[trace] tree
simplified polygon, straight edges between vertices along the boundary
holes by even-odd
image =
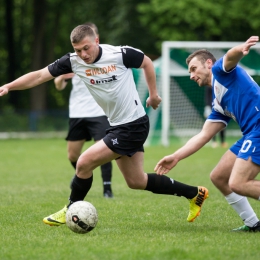
[[[234,1],[224,0],[214,1],[198,0],[195,2],[192,0],[177,0],[173,1],[169,0],[150,0],[150,3],[141,3],[138,5],[138,9],[141,14],[140,18],[143,25],[147,27],[153,35],[159,38],[157,42],[157,48],[161,49],[161,42],[166,40],[185,41],[243,41],[250,35],[255,34],[259,28],[259,21],[258,16],[260,9],[258,0],[252,0],[245,4],[244,0],[232,0]]]
[[[45,25],[47,23],[46,19],[47,5],[46,0],[33,0],[33,26],[32,30],[33,34],[32,51],[32,61],[31,70],[33,71],[41,69],[43,65],[45,53],[44,47]],[[44,111],[46,108],[46,84],[42,84],[42,85],[37,87],[30,90],[31,98],[30,97],[31,105],[31,110],[36,111]]]
[[[15,53],[16,51],[14,47],[14,39],[13,30],[14,32],[13,23],[12,11],[13,7],[13,0],[5,0],[5,7],[6,13],[5,11],[6,27],[6,31],[7,39],[6,44],[7,52],[9,53],[8,57],[7,78],[8,81],[12,81],[15,77],[15,74],[13,69],[16,65]],[[15,104],[17,100],[17,94],[16,92],[12,92],[9,96],[9,100],[11,104]]]
[[[199,0],[195,1],[191,0],[109,0],[86,1],[82,0],[67,1],[59,0],[0,0],[0,30],[5,33],[0,34],[0,85],[10,81],[24,74],[44,67],[68,52],[73,52],[69,37],[71,30],[79,24],[89,21],[96,23],[99,29],[101,42],[116,45],[122,45],[126,44],[140,49],[151,57],[159,57],[161,50],[161,42],[165,40],[236,41],[242,41],[259,31],[260,23],[258,16],[260,12],[260,6],[257,0],[250,0],[245,4],[244,0],[224,0],[214,1]],[[67,100],[69,93],[69,89],[58,93],[51,81],[32,90],[12,92],[9,97],[1,99],[0,106],[10,105],[18,109],[26,109],[43,111],[52,108],[67,108]]]

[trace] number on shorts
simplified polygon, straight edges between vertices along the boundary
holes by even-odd
[[[245,141],[244,141],[242,146],[240,152],[244,153],[248,152],[248,151],[250,148],[252,144],[252,141],[251,140],[247,140]]]

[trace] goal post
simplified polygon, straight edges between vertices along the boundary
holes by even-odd
[[[162,50],[160,74],[159,77],[160,79],[158,88],[161,90],[162,102],[161,109],[161,118],[162,122],[161,127],[161,144],[165,146],[169,145],[171,136],[187,137],[195,134],[199,132],[205,120],[203,117],[204,99],[204,88],[199,88],[196,83],[190,80],[189,77],[188,68],[185,62],[189,54],[199,49],[207,49],[212,52],[214,56],[218,59],[224,55],[228,49],[229,49],[244,42],[206,42],[184,41],[166,41],[162,43]],[[256,76],[256,82],[260,84],[259,76],[260,74],[260,43],[255,44],[257,45],[251,47],[250,53],[241,60],[240,64],[252,77]]]

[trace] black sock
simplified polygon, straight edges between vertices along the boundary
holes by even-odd
[[[105,193],[107,191],[111,191],[112,193],[111,182],[103,182],[103,193]]]
[[[77,161],[76,162],[72,162],[70,161],[71,164],[76,171],[76,167]]]
[[[183,196],[187,198],[188,199],[194,198],[198,193],[198,187],[194,186],[187,185],[176,181],[164,175],[151,174],[147,174],[148,176],[147,187],[144,189],[150,191],[157,194],[165,194],[170,195]]]
[[[71,192],[69,200],[70,202],[69,206],[70,205],[75,202],[77,201],[84,200],[85,197],[90,189],[92,185],[93,180],[93,176],[87,179],[82,179],[75,175],[71,185]]]
[[[103,190],[104,192],[107,191],[107,190],[112,191],[111,188],[112,170],[112,164],[113,163],[109,162],[108,163],[101,165],[102,176],[103,184]]]

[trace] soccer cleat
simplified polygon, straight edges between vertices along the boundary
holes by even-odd
[[[103,192],[105,193],[102,195],[106,198],[113,198],[113,194],[111,190],[107,190]]]
[[[202,205],[206,198],[207,200],[208,196],[208,189],[204,187],[200,186],[198,188],[198,193],[194,198],[190,199],[189,198],[190,203],[190,207],[189,214],[187,220],[188,222],[192,222],[194,221],[196,217],[200,215]]]
[[[238,228],[232,230],[232,231],[237,232],[260,232],[260,221],[259,221],[252,227],[251,227],[244,225]]]
[[[44,218],[43,221],[44,223],[49,225],[52,226],[59,226],[66,223],[66,215],[67,209],[68,209],[66,205],[65,206],[65,207],[59,211],[55,213],[50,215],[50,216]]]

